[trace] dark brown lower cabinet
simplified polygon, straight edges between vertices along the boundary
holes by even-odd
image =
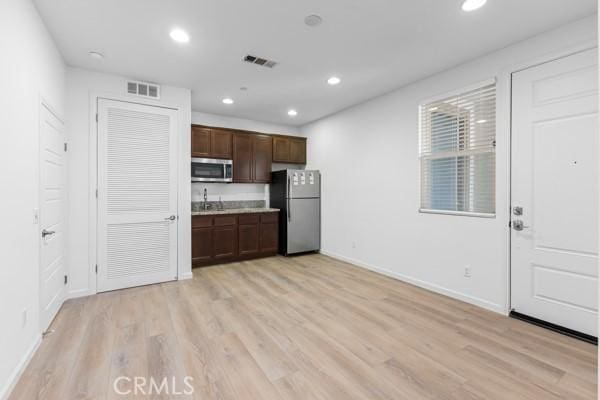
[[[212,238],[214,252],[213,254],[215,260],[232,258],[236,256],[237,252],[237,227],[235,226],[221,226],[213,228],[213,240]]]
[[[259,224],[254,224],[252,225],[239,225],[238,230],[239,256],[251,255],[259,253]]]
[[[211,261],[213,257],[213,228],[192,228],[192,246],[193,262],[204,262]]]
[[[261,216],[260,233],[260,251],[263,253],[276,253],[278,250],[278,233],[279,235],[278,217],[278,213],[262,214]]]
[[[278,248],[278,213],[263,213],[207,216],[192,216],[192,258],[193,266],[197,267],[261,257],[276,255]]]

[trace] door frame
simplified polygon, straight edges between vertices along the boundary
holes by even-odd
[[[509,138],[507,159],[508,165],[508,191],[507,195],[508,199],[508,221],[506,221],[506,231],[508,247],[507,250],[507,275],[506,273],[507,300],[505,312],[507,316],[512,310],[512,283],[511,279],[512,273],[512,243],[510,222],[512,221],[512,184],[513,162],[512,158],[513,148],[513,80],[516,73],[580,53],[599,48],[599,43],[595,40],[588,40],[561,50],[551,52],[541,56],[535,57],[524,62],[516,63],[511,66],[506,73],[509,87],[509,114],[510,118],[509,125]]]
[[[65,120],[44,96],[40,94],[38,104],[38,147],[37,158],[38,166],[37,175],[38,197],[38,204],[37,211],[35,216],[37,229],[38,267],[38,324],[43,327],[43,318],[42,314],[43,306],[41,293],[42,283],[42,277],[41,273],[42,267],[42,242],[40,229],[42,218],[43,189],[42,178],[42,137],[41,120],[43,107],[47,110],[62,123],[64,130],[64,140],[67,145],[68,141]],[[68,179],[65,179],[65,200],[64,219],[65,223],[63,229],[65,238],[68,238]],[[69,269],[67,253],[67,248],[65,245],[63,252],[65,271],[69,276]],[[64,300],[69,299],[69,288],[70,282],[67,281]],[[68,174],[68,155],[65,155],[65,174]]]
[[[91,91],[89,98],[89,180],[88,194],[89,200],[89,227],[88,270],[88,288],[76,293],[71,293],[71,297],[87,296],[98,293],[98,282],[96,270],[98,249],[98,200],[96,193],[98,186],[98,122],[96,118],[99,100],[103,99],[156,107],[172,109],[177,112],[176,131],[177,140],[175,144],[178,156],[177,163],[178,176],[177,183],[177,262],[177,280],[188,279],[192,277],[191,273],[183,273],[181,251],[183,247],[181,234],[182,222],[181,214],[186,208],[181,206],[182,199],[180,182],[181,178],[180,173],[183,161],[181,155],[181,110],[186,109],[184,105],[148,99],[144,99],[131,95],[120,95],[113,93]]]

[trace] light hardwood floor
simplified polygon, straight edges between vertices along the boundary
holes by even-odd
[[[195,279],[112,292],[66,302],[52,326],[55,332],[47,336],[11,396],[11,400],[43,400],[157,398],[236,399],[247,400],[296,399],[387,399],[391,400],[448,399],[464,400],[569,399],[595,399],[597,347],[366,271],[321,255],[291,258],[278,257],[193,270]],[[184,376],[193,377],[194,396],[120,396],[113,389],[113,381],[120,376],[152,378],[159,383],[163,377],[175,377],[175,390],[184,391]],[[124,381],[119,390],[132,388]]]

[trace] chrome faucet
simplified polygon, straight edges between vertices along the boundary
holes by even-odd
[[[204,188],[204,203],[203,207],[205,211],[208,210],[207,192],[207,188]]]

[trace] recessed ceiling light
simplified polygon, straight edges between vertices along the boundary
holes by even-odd
[[[225,98],[221,101],[225,104],[230,105],[234,103],[234,100],[230,98]]]
[[[322,18],[318,15],[310,15],[306,17],[305,17],[304,21],[307,26],[311,27],[315,27],[321,24],[322,22]]]
[[[462,7],[463,11],[464,11],[468,12],[473,11],[482,7],[486,4],[487,0],[465,0],[463,3]]]
[[[89,54],[90,57],[96,59],[103,59],[104,57],[104,55],[102,53],[94,51],[90,51]]]
[[[181,29],[172,29],[170,33],[170,37],[176,42],[181,43],[185,43],[189,42],[190,38],[188,34],[188,33]]]
[[[327,82],[330,85],[336,85],[340,83],[341,81],[341,79],[335,76],[333,76],[329,78]]]
[[[298,112],[296,110],[292,109],[288,111],[288,115],[292,117],[294,117],[298,115]]]

